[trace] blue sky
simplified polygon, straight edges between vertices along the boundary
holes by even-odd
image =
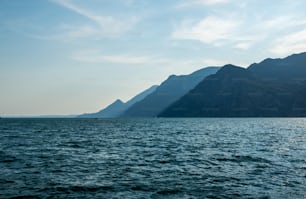
[[[0,0],[0,115],[27,115],[76,114],[86,112],[95,112],[119,98],[125,101],[141,91],[164,80],[171,74],[187,74],[206,66],[216,66],[230,63],[244,67],[254,62],[258,62],[267,57],[284,57],[291,54],[306,51],[306,1],[300,0],[291,1],[287,0],[269,1],[259,0],[110,0]]]

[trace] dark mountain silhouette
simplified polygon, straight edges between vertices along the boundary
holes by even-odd
[[[281,82],[289,81],[293,81],[298,82],[305,81],[306,75],[306,51],[305,53],[295,54],[294,54],[283,59],[272,59],[270,58],[263,61],[262,62],[253,64],[248,67],[248,70],[254,73],[260,77],[261,78],[267,81],[283,81]]]
[[[160,114],[161,117],[285,117],[306,116],[306,53],[302,53],[293,55],[283,59],[267,59],[258,64],[253,64],[247,69],[231,65],[227,65],[222,68],[214,75],[209,76],[201,82],[192,90],[180,99],[171,105]]]
[[[179,75],[181,76],[172,75],[166,80],[152,93],[146,97],[142,100],[136,103],[124,112],[123,117],[154,117],[156,116],[167,107],[174,102],[184,95],[192,89],[200,82],[209,75],[214,74],[219,70],[219,67],[208,67],[197,71],[189,75]]]
[[[80,118],[114,118],[119,116],[126,110],[133,105],[139,101],[143,100],[145,97],[155,91],[158,86],[153,86],[148,89],[142,92],[134,97],[130,100],[125,103],[120,100],[119,99],[114,102],[105,108],[96,113],[83,114],[78,116]]]

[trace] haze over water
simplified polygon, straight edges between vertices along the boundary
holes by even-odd
[[[46,198],[50,197],[67,198],[222,198],[304,198],[306,194],[306,119],[298,118],[280,118],[219,119],[159,119],[4,119],[0,119],[0,198],[22,197],[35,198]]]

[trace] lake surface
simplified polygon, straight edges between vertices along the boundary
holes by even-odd
[[[170,119],[155,118],[151,119],[0,119],[0,198],[151,198],[299,198],[304,199],[306,195],[306,119],[298,118],[270,118],[226,119],[222,118],[208,119]]]

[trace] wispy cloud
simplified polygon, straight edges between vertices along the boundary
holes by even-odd
[[[111,37],[121,35],[133,29],[139,20],[139,18],[133,16],[124,18],[120,18],[112,16],[108,16],[100,15],[92,11],[75,4],[68,0],[50,0],[50,1],[59,5],[91,21],[93,23],[82,25],[69,25],[61,26],[61,30],[65,32],[61,35],[63,35],[67,38],[73,39],[78,38],[95,36],[98,37],[109,36]]]
[[[224,13],[219,16],[213,15],[207,16],[197,21],[193,20],[184,20],[176,27],[172,33],[172,38],[176,40],[195,40],[216,47],[220,47],[227,46],[234,49],[243,50],[247,50],[251,48],[255,45],[261,42],[270,43],[280,43],[293,44],[292,39],[288,40],[286,34],[288,34],[288,30],[296,29],[306,25],[306,20],[300,20],[294,15],[290,15],[280,16],[278,15],[268,18],[259,15],[255,18],[251,18],[247,15],[239,15],[235,13]],[[303,45],[301,44],[290,45],[296,49],[301,49]],[[303,33],[299,33],[300,41],[304,41]],[[277,52],[278,47],[273,49],[269,52]],[[277,38],[283,38],[283,41],[278,40]],[[251,21],[255,25],[249,25]],[[296,38],[294,35],[292,37]]]
[[[234,45],[234,48],[241,50],[245,50],[249,49],[252,45],[252,42],[244,42],[240,43],[236,43],[238,44]]]
[[[205,6],[209,6],[228,3],[232,0],[188,0],[190,1],[185,1],[179,4],[178,5],[179,8],[184,8],[189,7],[202,5]]]
[[[186,21],[182,23],[182,24],[178,29],[173,32],[172,37],[175,39],[181,39],[198,40],[205,43],[215,44],[220,41],[228,40],[232,40],[235,37],[234,32],[241,22],[237,20],[231,19],[226,19],[212,16],[208,16],[210,17],[205,18],[199,22],[195,23],[190,22]]]
[[[108,25],[108,24],[113,22],[115,20],[111,17],[107,16],[100,16],[90,11],[80,7],[74,4],[67,0],[52,0],[50,1],[58,4],[72,11],[89,19],[101,25]]]
[[[202,64],[200,65],[209,66],[222,66],[229,63],[229,62],[228,60],[212,59],[205,59],[201,61]]]
[[[98,50],[88,50],[86,51],[81,51],[77,53],[72,56],[72,59],[77,61],[89,63],[105,63],[124,64],[144,64],[150,62],[151,58],[150,57],[140,56],[134,56],[122,54],[111,55],[102,53]]]
[[[122,54],[108,54],[104,53],[100,50],[96,49],[89,50],[84,50],[74,53],[71,58],[76,61],[81,62],[99,64],[110,64],[131,65],[129,64],[136,65],[148,65],[157,66],[157,65],[165,67],[183,68],[188,67],[193,67],[195,68],[209,66],[221,66],[225,64],[229,63],[229,60],[215,59],[210,58],[192,59],[191,60],[185,59],[175,59],[167,57],[156,55],[144,55]]]
[[[276,55],[287,55],[293,53],[306,51],[306,29],[305,29],[286,35],[285,35],[279,38],[274,42],[274,46],[269,51]]]

